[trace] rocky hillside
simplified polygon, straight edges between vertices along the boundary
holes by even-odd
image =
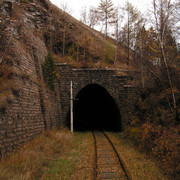
[[[31,139],[36,135],[41,133],[45,129],[57,128],[63,124],[61,113],[60,101],[58,85],[54,86],[56,90],[52,91],[47,88],[42,75],[42,64],[49,50],[52,52],[57,62],[67,62],[74,65],[82,67],[93,66],[97,63],[100,67],[102,62],[108,64],[113,63],[114,57],[114,45],[108,41],[104,41],[102,34],[81,23],[69,15],[52,4],[47,0],[2,0],[0,3],[0,156],[7,152],[11,151],[18,146]],[[124,58],[123,47],[119,49],[119,57]]]
[[[51,5],[50,13],[53,18],[50,23],[50,35],[48,30],[46,31],[45,38],[46,46],[53,52],[57,55],[69,57],[62,59],[57,57],[57,59],[60,59],[65,62],[67,61],[72,63],[72,61],[77,65],[78,63],[81,67],[86,66],[91,67],[96,65],[97,62],[102,65],[104,62],[107,66],[110,64],[114,64],[115,47],[114,43],[114,39],[108,37],[107,41],[104,40],[104,35],[101,33],[93,29],[79,21],[75,19],[71,16],[55,6]],[[122,62],[126,58],[126,54],[125,47],[119,44],[118,51],[118,55],[117,59]]]
[[[47,0],[20,0],[20,2],[13,0],[6,0],[2,1],[0,6],[1,10],[0,18],[1,24],[1,44],[7,45],[9,40],[12,40],[12,42],[20,42],[21,46],[28,51],[29,51],[30,46],[34,45],[36,46],[40,46],[41,50],[38,48],[41,52],[43,52],[42,48],[49,50],[60,56],[59,58],[66,56],[70,57],[61,61],[67,61],[69,60],[78,62],[79,61],[98,62],[96,61],[103,60],[107,63],[112,63],[114,59],[114,45],[108,42],[104,42],[102,35],[98,32],[90,28],[72,17],[52,4]],[[1,55],[7,47],[1,47]],[[121,47],[121,53],[119,53],[122,60],[123,56],[123,51]]]

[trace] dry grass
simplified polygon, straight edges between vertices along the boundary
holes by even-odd
[[[93,163],[92,163],[94,155],[93,146],[93,141],[91,133],[74,133],[73,136],[73,140],[71,148],[65,153],[58,158],[53,161],[49,164],[48,168],[44,173],[41,179],[46,180],[50,179],[53,180],[59,179],[66,180],[89,180],[93,179]]]
[[[168,179],[161,171],[155,163],[140,152],[131,144],[126,139],[122,133],[115,134],[113,133],[109,133],[108,135],[115,145],[115,146],[123,161],[131,176],[133,180],[164,180]]]
[[[93,179],[93,175],[94,161],[94,145],[93,138],[91,133],[79,133],[77,134],[76,135],[77,147],[75,151],[76,151],[77,155],[75,158],[76,158],[76,170],[73,175],[72,173],[71,179],[74,180],[80,179],[83,180],[89,180]]]
[[[27,144],[23,147],[17,152],[13,153],[9,158],[3,158],[0,163],[0,179],[5,179],[9,180],[14,179],[14,180],[25,179],[38,179],[41,177],[42,171],[42,167],[47,165],[50,160],[51,160],[55,158],[61,153],[68,147],[70,146],[72,138],[71,134],[67,132],[61,132],[53,130],[54,131],[46,131],[40,136],[34,140],[30,143]]]
[[[91,133],[76,133],[72,134],[66,130],[57,131],[56,129],[51,131],[46,131],[30,143],[27,144],[23,147],[17,152],[13,153],[9,158],[3,158],[0,163],[0,180],[31,180],[36,179],[47,180],[51,179],[52,180],[89,180],[93,179],[94,157],[94,147],[92,135]],[[137,150],[133,145],[128,143],[125,139],[122,134],[114,133],[108,133],[111,139],[115,145],[119,153],[130,173],[133,180],[150,180],[167,179],[162,173],[153,161],[149,159],[144,155]]]
[[[57,131],[56,129],[51,131],[46,131],[41,135],[35,139],[30,143],[27,144],[18,151],[14,153],[7,158],[3,158],[0,163],[0,180],[17,180],[50,179],[58,179],[63,180],[76,179],[85,180],[92,179],[93,171],[93,165],[92,161],[94,156],[92,135],[89,133],[84,134],[82,133],[76,133],[72,134],[66,130]]]

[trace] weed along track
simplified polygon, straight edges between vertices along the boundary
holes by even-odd
[[[116,180],[120,179],[129,180],[130,178],[125,168],[122,163],[120,158],[113,144],[107,135],[103,132],[92,132],[93,134],[95,145],[95,162],[94,175],[94,179],[97,180],[111,179]]]

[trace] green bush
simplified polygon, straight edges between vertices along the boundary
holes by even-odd
[[[109,42],[105,42],[104,46],[105,44],[105,62],[111,64],[115,63],[114,62],[114,60],[115,56],[114,58],[115,53],[115,49],[114,48]]]
[[[54,90],[55,88],[54,84],[56,79],[57,79],[56,65],[55,67],[55,65],[53,56],[51,52],[48,52],[48,54],[45,58],[45,60],[43,64],[42,65],[42,70],[44,79],[47,84],[51,90]]]
[[[77,48],[76,44],[71,44],[73,45],[69,48],[68,52],[68,56],[70,60],[75,60],[77,57]]]
[[[19,1],[22,3],[26,3],[26,4],[30,3],[29,0],[23,0]]]

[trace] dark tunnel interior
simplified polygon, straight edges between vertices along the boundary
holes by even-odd
[[[99,85],[95,84],[91,84],[80,90],[76,97],[75,98],[74,103],[74,107],[73,111],[74,115],[74,130],[77,131],[88,131],[92,130],[103,131],[121,131],[121,118],[119,109],[114,100],[107,91],[106,89]]]

